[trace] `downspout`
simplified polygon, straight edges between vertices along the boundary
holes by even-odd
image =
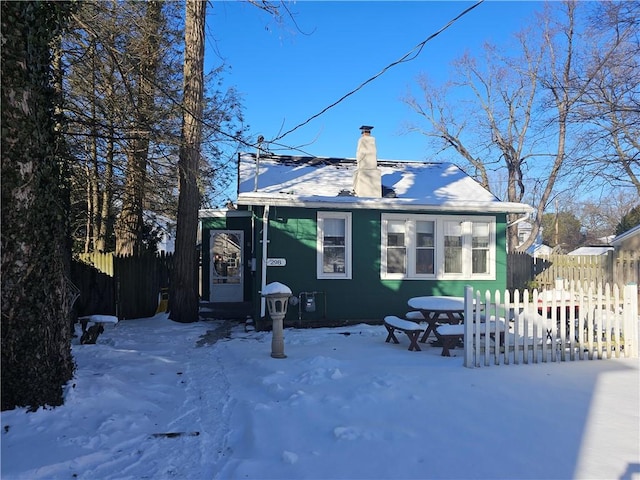
[[[529,219],[530,217],[530,213],[526,213],[522,215],[524,216],[518,218],[512,222],[506,225],[508,226],[506,227],[510,227],[517,224]]]
[[[267,261],[267,257],[268,253],[267,249],[268,243],[268,227],[269,205],[265,205],[262,220],[262,248],[261,271],[261,292],[266,287]],[[266,298],[261,296],[260,313],[260,317],[263,318],[266,314]]]
[[[507,229],[522,222],[530,219],[531,214],[530,213],[526,213],[512,222],[507,224]],[[508,236],[508,232],[507,234],[507,242],[506,247],[507,253],[509,248]]]

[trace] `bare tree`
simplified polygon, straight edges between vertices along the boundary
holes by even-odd
[[[520,55],[513,57],[502,56],[496,47],[486,45],[484,64],[467,55],[456,62],[455,81],[451,81],[442,89],[437,89],[420,79],[421,100],[409,95],[405,101],[428,122],[429,128],[420,131],[440,143],[443,149],[452,149],[469,165],[480,182],[495,193],[505,189],[508,202],[528,201],[534,204],[536,213],[530,238],[518,248],[517,227],[513,224],[508,230],[508,250],[524,250],[532,244],[537,236],[545,209],[554,199],[567,157],[575,154],[569,139],[572,126],[570,116],[609,56],[604,52],[600,61],[592,64],[588,71],[579,64],[581,39],[576,26],[576,1],[567,1],[557,5],[546,5],[533,26],[518,35]],[[491,185],[491,169],[507,168],[507,186],[503,189]],[[578,77],[584,80],[580,83],[575,82]]]
[[[475,59],[466,55],[454,62],[456,81],[450,81],[441,89],[434,88],[424,76],[418,79],[420,88],[424,95],[420,102],[412,95],[404,100],[431,125],[431,129],[421,130],[423,134],[439,141],[444,149],[452,148],[472,167],[472,173],[485,188],[495,193],[499,190],[506,192],[506,199],[511,202],[522,202],[525,194],[523,170],[530,153],[527,149],[538,84],[537,72],[542,61],[542,51],[531,51],[525,39],[527,35],[521,34],[523,55],[517,64],[505,58],[496,61],[498,53],[495,47],[489,44],[485,45],[485,64],[489,68],[485,73]],[[474,114],[462,115],[456,105],[448,101],[449,96],[457,94],[462,90],[470,91],[470,98],[465,97],[462,104],[472,102]],[[492,184],[492,171],[505,166],[507,171],[506,188]],[[509,238],[510,251],[517,247],[517,231],[513,229]],[[472,131],[477,135],[468,135]]]
[[[594,45],[585,59],[589,70],[597,70],[594,79],[580,78],[577,82],[589,84],[579,104],[574,120],[583,123],[585,132],[581,136],[582,141],[589,146],[589,155],[576,161],[574,166],[587,170],[596,182],[605,182],[614,187],[632,187],[640,197],[640,100],[638,88],[640,84],[640,2],[601,2],[592,15],[588,36]],[[599,45],[607,45],[605,50]],[[597,69],[602,64],[603,68]]]
[[[197,257],[196,246],[198,213],[200,198],[198,187],[198,179],[202,134],[202,123],[204,84],[204,53],[206,10],[206,0],[186,0],[185,33],[182,141],[180,148],[178,169],[179,173],[179,194],[176,239],[170,290],[169,294],[170,316],[172,320],[185,323],[198,321]]]
[[[601,201],[597,198],[577,199],[568,194],[562,195],[559,200],[565,211],[573,212],[580,222],[585,234],[585,243],[593,245],[607,243],[609,237],[615,234],[616,227],[620,221],[633,207],[638,205],[638,197],[633,189],[617,189],[607,196],[606,201]]]

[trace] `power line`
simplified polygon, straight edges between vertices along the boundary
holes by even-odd
[[[268,143],[274,142],[281,139],[320,116],[330,109],[334,107],[361,89],[366,85],[379,77],[391,68],[399,64],[414,60],[420,53],[425,45],[430,41],[448,28],[459,19],[485,1],[480,0],[462,12],[437,31],[421,42],[399,59],[386,66],[378,73],[368,79],[336,101],[284,133],[276,137]]]

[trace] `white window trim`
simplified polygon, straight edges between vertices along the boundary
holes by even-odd
[[[349,212],[323,212],[319,211],[317,214],[317,279],[352,279],[352,214]],[[323,225],[324,219],[341,219],[345,220],[345,272],[327,273],[323,271],[324,233]]]
[[[496,276],[496,218],[492,216],[461,216],[451,215],[443,216],[433,215],[382,213],[381,218],[381,279],[436,280],[495,280]],[[407,249],[407,274],[394,273],[390,274],[386,273],[387,220],[403,220],[408,222],[405,237],[405,245]],[[415,227],[416,221],[434,221],[435,239],[434,274],[415,274],[415,257],[416,253],[415,242]],[[444,226],[446,221],[456,221],[463,224],[463,257],[462,261],[463,273],[444,273]],[[471,258],[472,254],[472,230],[470,225],[475,222],[489,223],[489,249],[488,254],[489,272],[480,274],[473,274]]]

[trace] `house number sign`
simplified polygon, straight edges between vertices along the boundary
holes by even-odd
[[[281,267],[286,266],[286,259],[284,258],[268,258],[266,263],[268,267]]]

